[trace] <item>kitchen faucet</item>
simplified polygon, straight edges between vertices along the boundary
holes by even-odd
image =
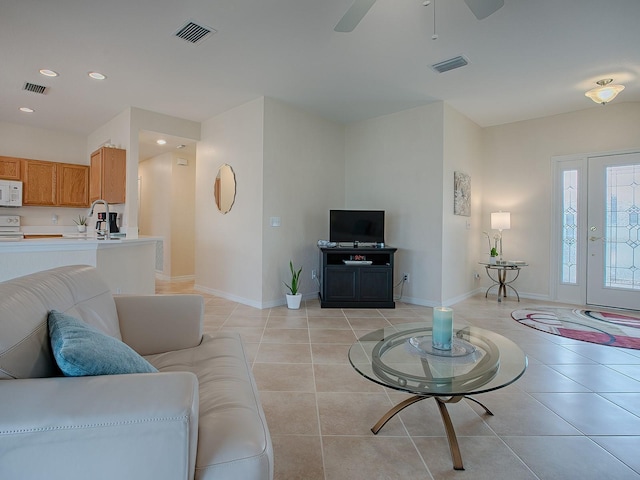
[[[93,202],[90,208],[89,217],[93,216],[95,204],[101,203],[105,205],[105,212],[106,234],[104,235],[104,239],[109,240],[110,238],[110,232],[109,209],[108,202],[102,199],[98,199]]]

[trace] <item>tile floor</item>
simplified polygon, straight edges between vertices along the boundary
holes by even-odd
[[[363,379],[348,365],[347,349],[359,336],[385,325],[431,319],[431,308],[398,303],[395,310],[320,309],[318,301],[307,301],[298,312],[281,307],[259,310],[205,294],[205,331],[230,330],[239,331],[247,347],[273,441],[276,479],[321,479],[507,479],[640,479],[640,351],[601,346],[557,337],[518,324],[509,317],[513,309],[550,303],[508,299],[502,304],[481,295],[454,305],[455,321],[494,330],[517,342],[529,357],[529,366],[523,377],[510,387],[478,396],[496,415],[489,417],[472,402],[464,401],[449,406],[466,470],[453,471],[445,433],[434,401],[426,400],[408,408],[391,420],[375,437],[369,430],[384,412],[407,396]],[[158,282],[157,293],[194,292],[192,284]]]

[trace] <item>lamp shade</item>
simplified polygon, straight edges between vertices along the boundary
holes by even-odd
[[[510,229],[510,212],[503,212],[495,212],[491,213],[491,228],[499,231],[506,230]]]

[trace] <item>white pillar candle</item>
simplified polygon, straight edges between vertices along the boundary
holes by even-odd
[[[434,307],[433,312],[432,347],[441,350],[451,350],[453,331],[453,311],[451,308],[443,307]]]

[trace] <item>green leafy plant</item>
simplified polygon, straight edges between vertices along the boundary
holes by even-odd
[[[299,270],[295,271],[292,261],[290,261],[291,280],[290,284],[283,282],[293,296],[298,294],[300,277],[302,270],[302,266]]]
[[[87,217],[80,215],[79,215],[77,220],[75,219],[73,220],[76,225],[87,225]]]
[[[497,248],[498,241],[501,239],[499,232],[494,235],[494,245],[492,248],[491,244],[491,240],[488,233],[487,232],[483,232],[483,234],[487,237],[488,243],[490,250],[490,256],[493,257],[497,257],[499,254]]]

